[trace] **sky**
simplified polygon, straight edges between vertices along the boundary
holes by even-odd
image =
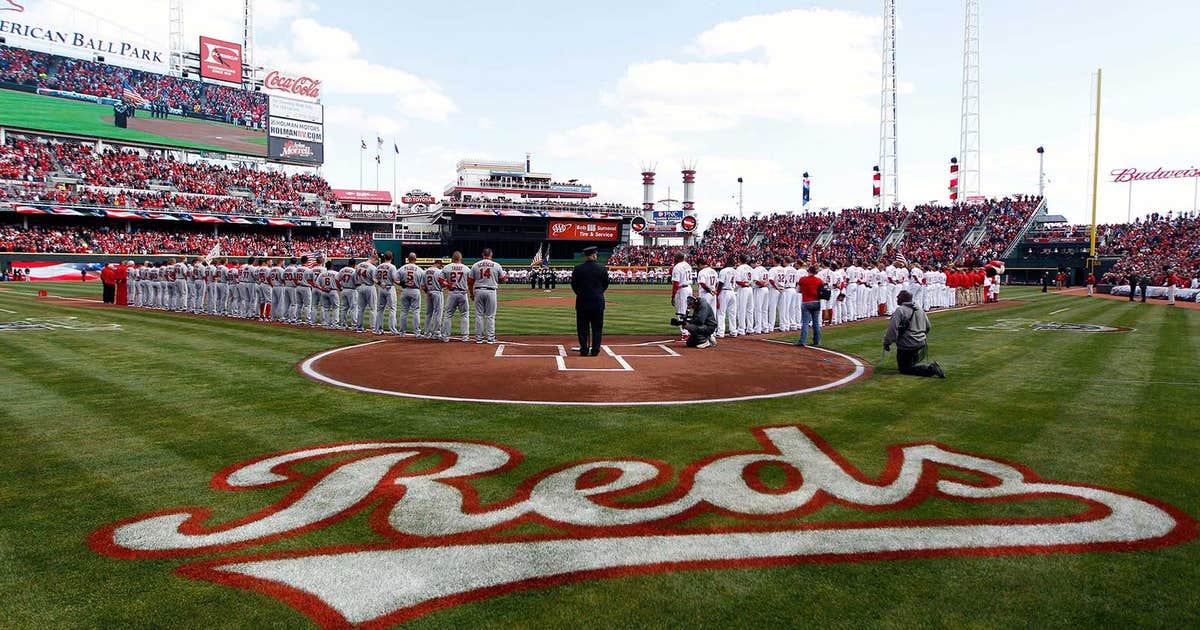
[[[641,204],[640,166],[657,164],[656,198],[681,197],[681,161],[697,163],[696,206],[703,225],[714,216],[737,211],[737,178],[743,176],[745,213],[800,210],[801,173],[812,175],[812,209],[871,205],[871,167],[878,162],[881,1],[772,2],[628,1],[593,3],[529,0],[520,3],[327,0],[256,0],[256,62],[321,79],[326,116],[325,176],[335,187],[426,190],[440,196],[459,158],[519,159],[532,152],[533,169],[591,183],[601,200]],[[1193,209],[1195,179],[1130,185],[1108,182],[1113,169],[1180,169],[1200,165],[1200,39],[1195,34],[1200,5],[1153,0],[1135,4],[1106,0],[982,0],[982,190],[988,196],[1038,192],[1037,146],[1045,146],[1048,207],[1075,222],[1090,221],[1090,141],[1093,73],[1103,67],[1099,201],[1099,220],[1114,222],[1156,211]],[[948,162],[959,150],[964,2],[898,0],[899,194],[905,205],[948,199]],[[128,2],[18,0],[24,20],[53,22],[167,49],[168,0]],[[240,41],[241,0],[183,0],[186,43],[204,35]],[[373,156],[377,134],[386,143],[377,179]]]

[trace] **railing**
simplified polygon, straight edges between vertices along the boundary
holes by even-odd
[[[440,226],[434,225],[404,225],[389,232],[378,232],[372,233],[372,238],[376,240],[399,240],[407,242],[415,242],[436,243],[441,241],[441,231]]]

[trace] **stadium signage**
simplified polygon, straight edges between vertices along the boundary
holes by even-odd
[[[24,12],[26,8],[15,0],[5,0],[4,5],[0,5],[0,11]]]
[[[435,203],[436,201],[434,196],[424,191],[415,189],[409,191],[402,196],[402,203],[407,204],[420,204],[431,205]]]
[[[1139,171],[1135,168],[1114,169],[1110,173],[1113,183],[1123,183],[1156,180],[1200,177],[1200,169],[1190,168],[1164,171],[1161,166],[1152,171]]]
[[[58,30],[47,27],[34,26],[6,20],[0,20],[0,35],[7,34],[22,38],[47,41],[51,43],[85,49],[94,52],[123,57],[159,64],[165,63],[162,53],[130,42],[109,40],[94,37],[84,33]]]
[[[391,204],[392,200],[391,193],[387,191],[371,190],[343,189],[333,189],[336,201],[340,203],[366,204],[377,205],[386,205]]]
[[[242,67],[243,56],[242,45],[204,36],[199,38],[199,50],[200,74],[202,78],[241,84],[243,80]]]
[[[269,98],[269,113],[271,117],[283,118],[319,124],[323,122],[323,107],[319,104],[278,96],[272,94]]]
[[[268,154],[271,159],[286,162],[294,162],[304,164],[323,164],[323,144],[296,139],[282,138],[268,135]]]
[[[276,70],[271,70],[264,79],[264,85],[266,89],[276,90],[314,99],[319,99],[320,93],[321,81],[305,76],[295,77],[281,73]]]
[[[272,117],[269,120],[269,136],[304,140],[317,143],[323,143],[323,125],[319,123],[314,123],[283,118]]]
[[[551,221],[548,226],[548,238],[552,240],[603,241],[615,241],[619,239],[619,224],[610,222],[562,221]]]
[[[255,513],[223,523],[211,522],[212,510],[200,507],[174,508],[143,514],[102,527],[87,539],[91,548],[102,555],[130,560],[223,554],[179,567],[175,574],[265,593],[298,609],[323,627],[392,625],[440,609],[510,592],[604,577],[689,570],[951,556],[985,556],[1137,550],[1178,544],[1196,537],[1197,523],[1182,511],[1151,499],[1096,486],[1045,480],[1025,467],[929,442],[890,446],[886,467],[876,479],[863,473],[806,426],[794,425],[753,428],[760,448],[708,455],[676,472],[666,463],[638,458],[592,459],[551,467],[521,482],[507,500],[483,504],[474,485],[478,479],[508,473],[523,459],[519,451],[502,445],[452,440],[372,441],[322,445],[274,453],[223,469],[208,484],[221,491],[291,490]],[[1058,515],[1042,509],[1031,516],[986,518],[878,519],[880,511],[904,511],[936,501],[979,508],[1047,498],[1078,504]],[[371,543],[231,556],[227,552],[301,536],[353,518],[372,529]],[[798,520],[829,505],[871,517],[838,521]],[[741,518],[743,525],[704,524],[703,517],[714,515]],[[761,476],[771,470],[783,483],[767,485]],[[631,501],[628,496],[651,491],[655,498]],[[537,523],[538,534],[521,530]]]

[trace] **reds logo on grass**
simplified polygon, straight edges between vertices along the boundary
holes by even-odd
[[[288,495],[255,513],[222,525],[206,523],[212,511],[197,507],[170,509],[130,518],[96,530],[88,540],[94,551],[117,558],[146,559],[219,554],[305,534],[367,510],[371,529],[388,542],[216,558],[182,565],[177,574],[264,593],[288,603],[325,627],[392,625],[439,609],[519,590],[605,577],[702,569],[951,556],[983,556],[1137,550],[1177,544],[1197,535],[1197,523],[1174,507],[1131,494],[1088,485],[1047,480],[1018,465],[960,452],[933,442],[889,447],[887,468],[876,480],[862,473],[805,426],[757,427],[758,450],[721,453],[694,462],[679,472],[679,483],[671,487],[674,471],[665,463],[635,458],[579,461],[548,469],[527,479],[504,501],[482,505],[471,481],[510,470],[520,462],[521,453],[501,445],[464,441],[404,440],[326,445],[273,454],[221,470],[209,484],[215,489],[235,492],[291,485]],[[829,522],[797,521],[829,504],[871,513],[904,511],[930,500],[981,504],[1044,498],[1069,499],[1082,507],[1062,515],[1015,518],[894,519]],[[713,514],[739,518],[746,524],[733,526],[689,526],[694,518]],[[511,529],[533,523],[554,531],[549,534],[511,534]],[[299,472],[299,465],[322,460],[330,462],[316,473]],[[783,484],[767,485],[762,476],[771,468]],[[629,499],[661,489],[653,499]]]
[[[968,326],[968,330],[985,331],[1020,332],[1029,330],[1038,331],[1057,331],[1083,333],[1112,332],[1130,332],[1136,329],[1126,327],[1089,324],[1054,322],[1045,322],[1035,319],[1013,318],[997,319],[994,324],[983,326]]]

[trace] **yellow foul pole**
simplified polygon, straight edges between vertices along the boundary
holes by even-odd
[[[1089,262],[1094,261],[1096,254],[1097,206],[1100,134],[1100,106],[1102,69],[1098,69],[1096,77],[1096,104],[1094,142],[1094,154],[1092,196],[1092,222],[1090,238]]]

